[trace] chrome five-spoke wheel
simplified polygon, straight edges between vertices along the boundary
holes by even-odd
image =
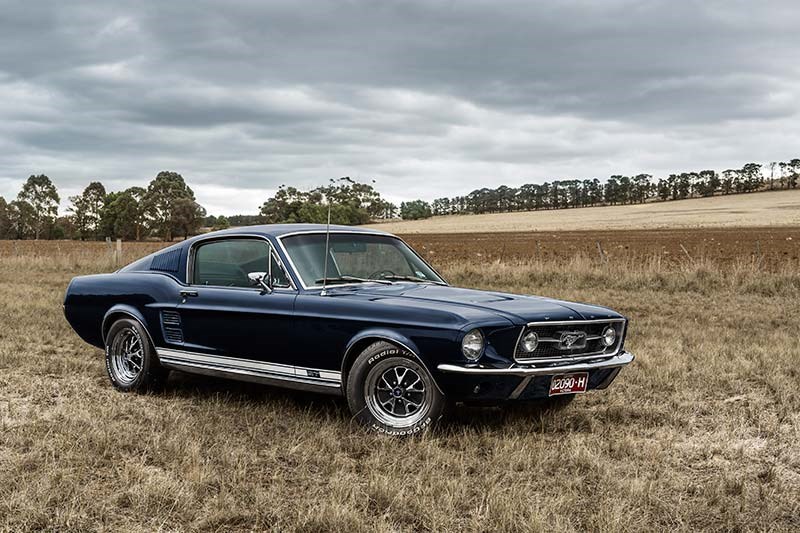
[[[124,391],[136,391],[143,392],[157,389],[164,383],[168,371],[160,366],[146,330],[138,321],[128,318],[121,318],[112,324],[106,336],[106,366],[109,377],[113,385],[118,389]]]
[[[123,385],[129,385],[135,382],[141,373],[143,367],[144,355],[142,339],[138,332],[133,328],[124,328],[118,332],[109,347],[109,354],[112,371],[119,382]]]
[[[352,363],[346,378],[346,394],[349,406],[355,419],[374,431],[395,436],[413,435],[422,432],[440,419],[444,411],[445,398],[421,359],[407,348],[384,341],[377,341],[365,348]]]
[[[398,427],[412,425],[421,419],[427,413],[429,401],[428,390],[425,380],[410,364],[401,363],[390,365],[379,365],[372,369],[368,375],[365,385],[365,398],[368,407],[374,416],[385,424]]]

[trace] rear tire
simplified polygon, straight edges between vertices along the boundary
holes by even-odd
[[[364,350],[354,362],[348,375],[346,393],[348,404],[355,419],[371,430],[395,436],[413,435],[424,431],[441,418],[446,404],[444,396],[423,364],[408,350],[386,342],[376,342]]]
[[[106,337],[106,353],[105,357],[107,373],[113,386],[123,392],[147,392],[160,389],[165,382],[169,372],[161,366],[156,357],[155,351],[143,326],[136,320],[125,318],[116,321],[111,327]]]

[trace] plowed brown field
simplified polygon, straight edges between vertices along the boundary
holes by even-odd
[[[765,268],[785,267],[794,263],[800,268],[800,227],[769,227],[767,228],[675,229],[539,232],[465,233],[438,233],[401,235],[404,239],[434,264],[458,261],[495,260],[569,259],[578,255],[611,261],[656,261],[666,265],[703,261],[713,263],[730,264],[746,262],[757,262]]]

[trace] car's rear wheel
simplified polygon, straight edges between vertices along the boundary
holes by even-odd
[[[441,417],[445,406],[445,400],[427,369],[409,351],[387,342],[376,342],[364,350],[355,361],[348,375],[347,386],[347,400],[354,417],[368,428],[391,435],[408,435],[418,433],[429,427]]]
[[[161,387],[166,380],[168,371],[161,367],[155,356],[155,351],[144,328],[138,321],[126,318],[117,320],[111,327],[106,337],[106,367],[110,380],[116,389],[126,392],[145,392],[155,390]]]

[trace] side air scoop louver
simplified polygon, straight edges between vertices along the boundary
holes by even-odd
[[[164,339],[168,342],[174,344],[183,344],[183,336],[181,318],[179,313],[175,311],[161,311],[161,320]]]
[[[169,251],[160,253],[154,256],[150,266],[150,270],[157,271],[171,272],[175,273],[178,272],[181,255],[181,250],[179,249]]]

